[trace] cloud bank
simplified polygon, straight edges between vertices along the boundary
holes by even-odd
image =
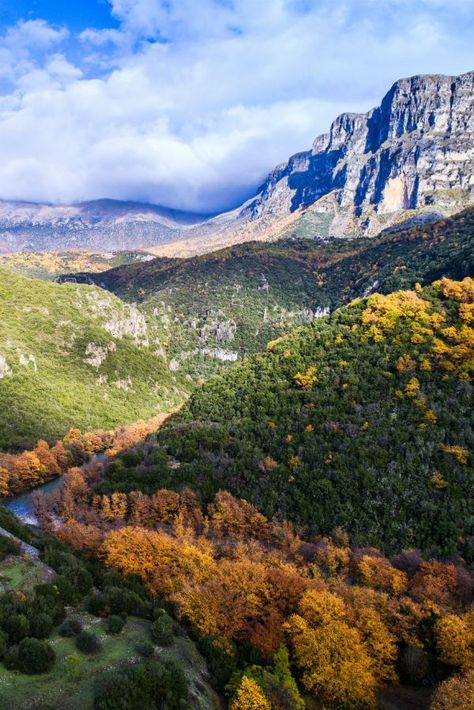
[[[414,3],[407,0],[271,0],[110,0],[111,15],[118,23],[118,29],[89,28],[77,34],[42,20],[24,20],[4,30],[0,40],[0,198],[68,202],[105,197],[140,200],[203,212],[224,210],[250,195],[271,168],[296,151],[306,149],[341,111],[365,111],[377,104],[396,78],[419,73],[459,73],[472,69],[473,4],[471,0],[424,0]]]

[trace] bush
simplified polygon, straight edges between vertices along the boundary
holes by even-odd
[[[187,703],[187,684],[183,671],[180,666],[170,661],[163,662],[149,661],[142,664],[120,671],[114,671],[108,674],[104,674],[97,682],[94,695],[94,710],[116,710],[120,708],[166,708],[173,710],[189,707]]]
[[[159,612],[158,616],[152,625],[151,632],[152,639],[161,646],[170,646],[173,642],[173,620],[167,613],[167,612],[161,609]]]
[[[87,597],[86,604],[87,611],[91,614],[95,616],[107,616],[109,612],[109,607],[105,595],[99,592],[94,591]]]
[[[72,618],[67,618],[60,626],[58,629],[58,632],[61,636],[70,638],[76,636],[81,633],[82,629],[82,624],[79,620]]]
[[[14,555],[19,555],[21,550],[21,546],[19,542],[5,535],[0,534],[0,561],[5,560],[7,556]]]
[[[34,616],[30,621],[30,635],[35,638],[40,639],[47,638],[50,634],[53,628],[53,621],[50,615],[43,612],[40,612]]]
[[[4,657],[7,650],[7,638],[5,634],[1,631],[0,632],[0,660]]]
[[[110,615],[107,619],[106,624],[107,632],[110,634],[120,634],[125,624],[125,620],[121,617],[117,615]]]
[[[79,678],[81,674],[81,669],[82,663],[80,657],[73,655],[68,655],[64,660],[64,669],[67,676],[70,680],[74,680]]]
[[[93,633],[89,631],[84,630],[79,633],[75,640],[76,646],[82,652],[87,654],[91,654],[99,652],[102,648],[102,644],[99,638]]]
[[[112,614],[121,614],[119,613],[134,614],[143,606],[143,600],[134,592],[122,587],[107,587],[104,593],[107,603],[108,608]]]
[[[45,673],[51,670],[55,662],[56,655],[52,647],[43,641],[33,638],[25,638],[20,643],[18,647],[18,662],[17,666],[20,671],[27,674],[36,674]]]
[[[5,653],[3,661],[4,665],[7,670],[14,670],[18,669],[18,646],[16,645],[9,648]]]
[[[135,649],[139,655],[145,658],[150,658],[154,653],[154,645],[147,641],[143,641],[145,642],[140,642],[135,645]]]
[[[10,643],[17,643],[29,635],[30,625],[28,618],[23,614],[17,613],[3,620],[3,627],[8,636]]]

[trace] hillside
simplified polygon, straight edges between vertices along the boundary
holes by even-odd
[[[150,338],[144,317],[136,308],[99,289],[74,285],[64,286],[26,278],[0,268],[0,448],[31,444],[35,439],[62,436],[70,426],[90,430],[102,427],[106,428],[154,415],[165,410],[182,398],[184,389],[179,379],[169,371]]]
[[[381,546],[388,551],[415,546],[435,555],[460,553],[472,561],[474,557],[474,521],[472,515],[474,472],[472,458],[473,432],[471,375],[474,364],[474,338],[473,334],[474,282],[468,278],[459,283],[443,279],[432,286],[359,300],[268,345],[269,352],[252,357],[204,385],[158,435],[156,447],[124,459],[122,465],[113,464],[102,490],[149,490],[187,485],[198,490],[207,501],[222,487],[255,503],[265,514],[291,519],[315,532],[328,533],[338,525],[344,528],[356,544]]]
[[[122,266],[99,274],[84,273],[61,277],[61,281],[75,280],[102,286],[126,301],[137,304],[146,315],[153,337],[159,340],[169,360],[172,370],[201,377],[216,371],[225,363],[241,360],[246,354],[263,350],[267,342],[306,322],[355,298],[366,295],[375,289],[384,293],[413,286],[416,282],[427,283],[444,275],[454,278],[474,274],[474,209],[469,209],[452,218],[429,225],[415,227],[374,238],[334,240],[288,238],[271,244],[251,243],[190,259],[159,259]]]
[[[93,253],[82,251],[68,251],[64,252],[15,252],[8,254],[0,254],[0,267],[14,271],[26,276],[51,280],[62,274],[73,273],[79,271],[89,271],[93,273],[99,273],[121,265],[149,260],[153,258],[151,254],[141,251],[126,251]]]

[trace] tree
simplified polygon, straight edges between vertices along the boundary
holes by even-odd
[[[464,674],[454,676],[440,684],[434,695],[430,706],[430,710],[474,710],[474,670],[471,669]]]
[[[374,705],[376,684],[372,662],[364,647],[359,632],[348,624],[345,618],[344,605],[341,599],[326,591],[319,592],[311,590],[304,596],[300,605],[300,614],[293,614],[288,621],[286,627],[294,652],[295,661],[301,672],[303,685],[310,692],[329,703]]]
[[[240,685],[230,705],[230,710],[271,710],[271,706],[270,703],[257,683],[253,680],[244,675]]]
[[[435,633],[438,652],[440,660],[446,664],[458,667],[468,667],[474,663],[474,611],[461,616],[451,614],[440,618],[435,625]]]

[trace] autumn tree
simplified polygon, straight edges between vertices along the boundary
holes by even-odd
[[[462,616],[451,614],[441,617],[437,622],[435,626],[435,633],[438,652],[440,660],[449,665],[460,667],[466,667],[474,666],[474,610]]]
[[[296,663],[302,674],[303,685],[310,692],[328,703],[374,705],[376,684],[372,662],[362,642],[360,633],[347,622],[343,600],[327,591],[308,591],[302,600],[298,614],[292,615],[287,622],[286,627],[293,649]]]
[[[270,703],[257,683],[253,680],[244,675],[240,685],[230,705],[230,710],[271,710],[271,706]]]

